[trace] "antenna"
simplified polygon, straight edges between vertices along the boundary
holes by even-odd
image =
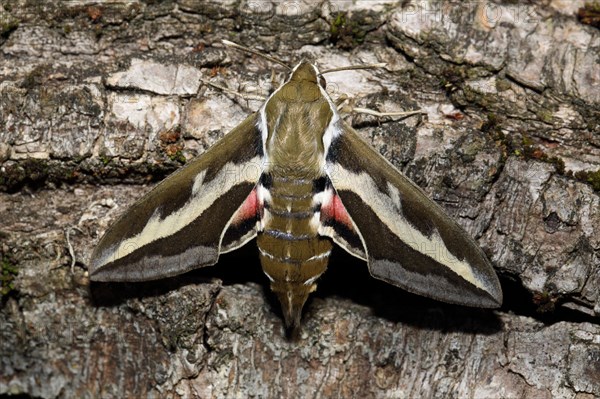
[[[326,70],[321,72],[320,74],[322,75],[328,73],[343,71],[348,70],[357,70],[366,69],[381,68],[386,66],[388,64],[384,63],[378,63],[376,64],[358,65],[354,65],[335,68]]]
[[[293,69],[283,61],[278,59],[249,48],[235,43],[227,40],[223,39],[221,43],[239,50],[245,52],[259,56],[267,60],[278,64],[283,66],[289,70]]]

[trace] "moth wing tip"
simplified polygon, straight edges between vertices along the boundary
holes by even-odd
[[[503,293],[499,283],[489,288],[484,289],[485,295],[480,295],[479,307],[483,308],[492,309],[496,309],[501,307],[503,303]]]
[[[490,265],[488,275],[487,282],[484,286],[484,290],[487,295],[485,299],[488,304],[487,308],[491,308],[492,309],[501,307],[503,303],[503,293],[501,285],[497,275]]]
[[[496,294],[492,296],[493,302],[494,300],[494,304],[493,308],[499,308],[502,306],[503,302],[503,294],[501,288]]]

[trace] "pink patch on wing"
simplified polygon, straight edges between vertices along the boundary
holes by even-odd
[[[321,220],[333,220],[346,226],[349,230],[354,230],[351,218],[338,195],[334,194],[331,200],[327,203],[322,204],[321,211]]]
[[[259,211],[259,203],[256,189],[254,189],[248,196],[237,211],[232,221],[232,224],[236,225],[244,221],[255,218]]]

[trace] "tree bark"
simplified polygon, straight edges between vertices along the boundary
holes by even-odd
[[[519,4],[513,1],[336,1],[320,2],[214,1],[33,3],[5,0],[0,5],[0,237],[2,296],[0,307],[0,394],[22,394],[34,397],[549,397],[585,398],[600,396],[600,31],[576,19],[584,1],[533,0]],[[165,280],[134,284],[90,284],[87,273],[88,259],[97,240],[117,216],[167,174],[211,145],[261,105],[204,84],[207,79],[242,93],[265,96],[286,74],[279,66],[223,47],[219,40],[229,39],[290,62],[313,58],[323,69],[352,64],[386,62],[385,69],[327,74],[328,90],[334,98],[348,93],[352,105],[386,111],[424,109],[426,116],[397,119],[352,114],[347,116],[358,132],[441,205],[479,242],[501,277],[506,302],[498,312],[447,305],[418,297],[370,278],[365,264],[338,250],[306,309],[300,338],[293,342],[285,337],[279,306],[261,272],[254,242],[220,259],[219,265]]]

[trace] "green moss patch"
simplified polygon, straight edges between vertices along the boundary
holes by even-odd
[[[580,181],[590,184],[594,190],[600,192],[600,169],[594,171],[581,171],[573,173],[568,173],[573,175],[574,178]]]
[[[330,40],[338,47],[344,49],[351,49],[363,43],[366,36],[366,32],[357,21],[350,18],[348,14],[344,13],[338,13],[333,16],[333,18],[330,24]]]
[[[14,280],[18,273],[18,268],[16,264],[12,258],[8,255],[2,255],[0,263],[0,303],[3,303],[8,296],[15,292]]]

